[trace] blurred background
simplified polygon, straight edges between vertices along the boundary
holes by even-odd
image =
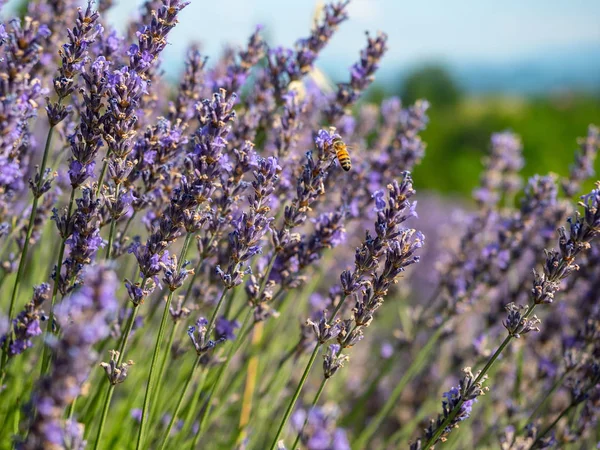
[[[576,137],[585,135],[588,123],[600,124],[600,0],[506,0],[500,3],[492,0],[430,0],[424,3],[393,0],[352,0],[350,8],[350,20],[343,24],[319,59],[316,66],[334,83],[348,79],[347,72],[364,43],[364,32],[381,30],[389,34],[389,50],[383,61],[378,76],[365,101],[379,102],[383,96],[399,95],[405,104],[424,97],[432,103],[430,124],[423,136],[428,145],[426,157],[415,173],[418,187],[450,194],[469,194],[478,181],[482,156],[487,152],[489,135],[508,128],[522,136],[527,163],[523,174],[555,172],[566,174],[576,146]],[[170,38],[172,44],[165,52],[164,68],[169,78],[176,79],[181,71],[186,49],[192,41],[198,44],[213,63],[226,45],[242,46],[257,24],[262,24],[268,44],[292,46],[295,40],[307,34],[320,3],[313,0],[222,0],[215,2],[192,0]],[[116,0],[109,19],[122,31],[143,0]],[[10,14],[24,2],[8,1],[5,11]]]

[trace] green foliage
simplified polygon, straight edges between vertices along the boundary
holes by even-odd
[[[444,194],[461,194],[469,196],[478,183],[482,167],[482,158],[487,154],[491,133],[508,130],[520,135],[523,141],[526,165],[522,172],[524,177],[551,172],[566,176],[573,160],[578,138],[586,135],[588,124],[600,125],[600,98],[589,95],[565,94],[534,98],[496,95],[490,96],[469,96],[461,92],[457,83],[442,65],[433,64],[415,70],[407,77],[400,88],[378,85],[369,90],[369,102],[379,103],[391,93],[401,92],[400,98],[405,106],[420,98],[426,99],[431,103],[429,124],[422,136],[427,145],[426,157],[414,172],[416,184],[420,189],[434,190]],[[600,161],[596,161],[597,173],[600,173]]]
[[[481,160],[486,155],[491,133],[508,129],[522,136],[526,164],[522,173],[526,178],[536,173],[554,172],[560,175],[566,175],[577,148],[576,137],[585,136],[589,122],[600,124],[600,99],[587,97],[564,97],[531,99],[497,98],[466,98],[452,108],[437,108],[433,105],[430,111],[430,123],[422,138],[428,143],[426,155],[421,165],[416,168],[414,176],[421,188],[430,189],[445,193],[460,193],[468,195],[477,184],[481,168]],[[597,161],[596,168],[600,174],[600,166]]]
[[[460,99],[461,93],[458,85],[447,70],[443,66],[436,64],[430,64],[412,71],[405,79],[400,92],[401,98],[406,102],[411,103],[420,98],[425,98],[438,108],[444,108],[456,105]]]

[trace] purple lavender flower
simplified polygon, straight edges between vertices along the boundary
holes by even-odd
[[[224,337],[220,337],[217,341],[211,340],[208,334],[209,331],[207,327],[208,321],[205,317],[200,317],[196,322],[195,326],[189,326],[187,333],[198,355],[202,355],[213,349],[217,344],[225,339]]]
[[[219,316],[216,321],[215,328],[215,338],[218,340],[234,340],[236,336],[235,335],[235,330],[240,327],[240,323],[236,320],[229,320],[223,316]]]
[[[193,47],[188,51],[184,73],[178,89],[178,93],[176,99],[169,106],[169,119],[173,122],[180,120],[185,123],[194,116],[194,106],[200,99],[200,90],[202,85],[207,58],[201,55],[200,51]]]
[[[422,243],[423,236],[413,230],[404,230],[399,227],[409,218],[416,216],[416,202],[411,202],[410,198],[415,194],[412,184],[412,179],[409,173],[406,173],[401,183],[395,181],[388,186],[388,199],[386,208],[378,211],[375,226],[376,237],[374,237],[367,231],[365,239],[355,254],[355,267],[353,271],[343,271],[340,278],[343,293],[348,296],[359,289],[364,275],[372,271],[377,267],[380,258],[384,253],[388,244],[399,238],[402,240],[415,238],[414,244]],[[411,249],[406,255],[408,261],[419,261],[411,260],[414,249]],[[402,252],[406,249],[398,249]]]
[[[301,433],[301,441],[308,450],[348,450],[351,448],[345,430],[336,426],[336,421],[339,411],[334,407],[328,406],[322,407],[316,407],[309,410],[299,409],[294,412],[291,419],[292,424],[296,430]]]
[[[489,157],[485,161],[486,168],[481,181],[481,187],[474,194],[474,198],[482,204],[493,205],[499,201],[501,192],[510,195],[518,190],[521,182],[517,172],[523,167],[522,146],[519,137],[509,132],[498,133],[493,134],[491,140],[491,152]]]
[[[3,28],[4,34],[3,56],[0,61],[0,71],[6,75],[0,85],[0,116],[3,118],[0,125],[0,165],[3,169],[0,178],[0,224],[7,223],[11,209],[18,195],[26,185],[26,173],[34,146],[33,145],[29,122],[37,113],[39,98],[47,93],[34,69],[41,57],[43,41],[49,36],[49,29],[36,20],[27,18],[22,21],[18,19],[12,20]]]
[[[267,56],[269,77],[277,98],[282,98],[285,93],[287,85],[291,82],[299,79],[310,71],[319,53],[329,41],[341,22],[347,19],[346,9],[349,1],[327,4],[324,9],[324,15],[319,23],[313,29],[309,37],[296,41],[296,51],[279,47],[269,51]]]
[[[344,364],[349,358],[348,356],[341,353],[341,346],[337,344],[330,344],[324,356],[323,366],[323,370],[325,379],[331,378]]]
[[[323,16],[315,25],[310,35],[306,38],[298,40],[296,44],[296,51],[279,47],[270,49],[267,53],[267,67],[257,73],[254,88],[245,103],[240,115],[240,120],[234,130],[234,147],[240,147],[243,142],[247,140],[254,141],[260,124],[272,123],[272,117],[277,108],[277,104],[282,102],[290,87],[290,83],[298,80],[310,72],[318,55],[330,40],[333,34],[342,22],[347,19],[347,11],[348,1],[326,4]]]
[[[388,359],[392,357],[394,353],[394,348],[393,346],[390,342],[386,341],[381,344],[380,355],[383,359]]]
[[[47,283],[42,283],[41,285],[34,287],[32,300],[26,305],[24,310],[13,320],[11,330],[0,338],[0,346],[4,347],[6,339],[9,341],[8,354],[11,357],[21,353],[33,345],[31,338],[40,335],[42,331],[40,326],[40,322],[46,319],[42,307],[45,301],[49,300],[51,289]]]
[[[287,156],[296,147],[303,124],[301,120],[301,115],[306,111],[306,103],[300,100],[296,91],[291,90],[283,96],[284,103],[282,112],[277,118],[274,125],[273,142],[271,145],[274,149],[274,153],[280,158]]]
[[[378,68],[378,63],[383,56],[387,49],[387,35],[380,33],[373,39],[367,32],[367,47],[361,51],[361,56],[360,61],[354,64],[350,70],[350,83],[339,83],[336,96],[326,113],[327,120],[332,124],[336,124],[339,119],[346,114],[349,107],[354,104],[363,91],[374,81],[374,74]]]
[[[59,52],[61,59],[61,63],[58,74],[53,81],[53,87],[58,97],[57,101],[48,105],[47,110],[49,121],[52,127],[56,125],[66,118],[68,111],[66,107],[61,104],[63,99],[67,97],[76,89],[75,76],[82,72],[84,66],[88,48],[90,45],[103,30],[101,25],[98,23],[99,15],[97,12],[92,10],[92,2],[89,2],[85,10],[78,9],[77,17],[74,28],[67,30],[68,36],[68,42],[64,44]]]
[[[577,193],[581,186],[582,182],[593,177],[595,173],[594,168],[594,164],[600,144],[600,132],[598,128],[590,125],[588,129],[588,133],[586,137],[582,138],[578,141],[580,148],[579,152],[575,155],[575,162],[571,167],[568,179],[563,180],[562,185],[564,191],[567,196],[571,197]]]
[[[59,279],[59,291],[64,295],[81,282],[80,277],[84,268],[93,261],[99,248],[104,247],[104,241],[100,235],[100,218],[99,214],[102,203],[96,196],[93,188],[87,186],[81,189],[82,197],[76,200],[77,207],[71,216],[67,217],[66,215],[59,216],[58,211],[55,210],[54,218],[69,250],[68,254],[60,268],[61,272]]]
[[[116,312],[118,305],[115,295],[116,285],[116,276],[104,266],[95,266],[87,270],[85,278],[86,284],[57,307],[57,317],[61,318],[61,338],[51,346],[55,356],[50,374],[39,381],[32,395],[32,403],[37,412],[31,423],[23,448],[34,449],[51,446],[65,446],[67,441],[72,437],[72,425],[63,421],[65,409],[81,392],[82,386],[89,376],[90,367],[96,361],[92,346],[109,335],[109,321]]]
[[[156,10],[152,11],[152,15],[141,22],[146,24],[141,30],[136,33],[138,40],[138,44],[133,44],[128,51],[129,59],[129,67],[139,74],[144,74],[151,66],[167,44],[166,37],[170,31],[174,28],[177,23],[177,17],[181,10],[185,8],[189,3],[178,0],[162,0]]]
[[[247,197],[250,208],[248,212],[242,212],[239,217],[233,219],[231,223],[233,231],[229,233],[229,237],[227,269],[223,270],[218,266],[217,271],[226,287],[230,289],[242,283],[245,275],[252,273],[250,267],[250,260],[262,252],[263,238],[270,229],[273,219],[270,215],[270,197],[274,190],[274,185],[278,180],[281,169],[278,164],[277,158],[272,157],[268,158],[257,158],[256,168],[253,172],[252,193]]]
[[[182,286],[188,276],[194,273],[194,269],[186,269],[186,263],[182,263],[181,267],[178,263],[177,257],[174,255],[169,258],[167,263],[162,262],[161,264],[164,274],[163,280],[170,291],[174,291]]]
[[[90,71],[85,71],[81,74],[85,84],[85,89],[82,89],[83,103],[83,108],[81,112],[81,121],[74,134],[69,137],[72,155],[69,167],[69,176],[73,189],[79,187],[89,178],[94,177],[95,159],[97,154],[103,143],[102,138],[101,111],[104,106],[103,98],[106,92],[106,72],[109,64],[104,56],[100,56],[90,64]]]
[[[469,418],[471,413],[473,404],[478,400],[476,399],[488,390],[482,386],[486,378],[482,378],[480,381],[474,382],[476,378],[472,373],[470,368],[463,369],[464,376],[461,380],[458,387],[454,387],[443,394],[444,399],[442,402],[443,413],[439,415],[435,421],[431,420],[429,427],[425,431],[425,438],[429,439],[434,436],[441,426],[445,425],[445,419],[452,418],[441,432],[442,440],[461,422]],[[420,439],[410,445],[411,450],[422,449],[422,443]]]
[[[221,78],[213,80],[213,85],[212,90],[213,92],[223,89],[229,92],[238,92],[245,82],[249,74],[250,69],[257,64],[260,59],[264,56],[264,43],[260,34],[263,26],[257,26],[255,32],[249,37],[247,48],[239,52],[238,57],[239,61],[228,65],[225,75]]]
[[[488,370],[501,351],[511,340],[529,332],[538,330],[539,320],[530,314],[537,305],[553,303],[555,293],[559,290],[561,280],[567,278],[579,268],[575,263],[575,259],[590,248],[590,242],[596,238],[600,232],[600,189],[595,189],[583,196],[580,204],[584,210],[583,217],[579,213],[568,219],[568,231],[564,226],[558,229],[558,250],[545,250],[545,256],[541,271],[534,270],[533,286],[530,292],[532,302],[525,313],[521,314],[521,309],[513,304],[508,304],[508,318],[503,323],[508,332],[507,337],[485,367],[484,370]],[[461,381],[459,393],[448,398],[448,403],[443,403],[443,414],[438,416],[437,422],[432,421],[426,432],[426,446],[433,445],[448,435],[458,421],[468,417],[471,406],[468,402],[483,394],[482,383],[486,380],[487,372],[480,372],[475,378],[469,370],[465,369],[465,376]],[[541,435],[536,437],[534,444],[542,439],[550,429],[546,429]],[[420,439],[411,448],[420,448],[421,444]],[[577,396],[574,405],[581,400]],[[463,407],[468,404],[468,408]]]

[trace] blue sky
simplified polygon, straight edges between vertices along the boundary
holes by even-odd
[[[348,66],[356,57],[358,51],[364,44],[364,30],[388,32],[390,51],[386,58],[388,64],[396,66],[416,63],[424,60],[441,59],[453,63],[509,62],[557,50],[564,51],[579,47],[600,46],[600,0],[426,0],[421,2],[400,0],[352,0],[350,8],[350,20],[343,25],[323,55],[323,60],[330,60]],[[169,56],[181,55],[189,38],[200,40],[209,56],[215,56],[226,41],[242,45],[257,23],[264,24],[272,42],[291,46],[296,39],[307,34],[317,2],[313,0],[193,0],[184,11],[178,27],[171,38],[173,45],[169,50]],[[112,15],[113,19],[131,16],[140,2],[117,0],[118,4]]]
[[[383,66],[395,70],[425,61],[441,61],[454,65],[477,64],[510,64],[537,58],[551,58],[555,54],[568,54],[589,49],[600,50],[600,0],[426,0],[422,1],[390,0],[352,0],[350,7],[350,20],[344,23],[320,59],[322,66],[328,71],[344,70],[353,63],[365,41],[364,32],[382,30],[389,34],[389,51]],[[192,40],[200,41],[206,54],[213,60],[226,42],[243,45],[256,24],[263,24],[271,43],[291,46],[298,37],[305,36],[310,28],[317,0],[192,0],[181,16],[180,23],[170,37],[171,45],[165,53],[167,71],[172,74],[178,71],[188,43]],[[115,0],[116,5],[110,13],[111,21],[122,28],[128,18],[134,17],[141,0]]]

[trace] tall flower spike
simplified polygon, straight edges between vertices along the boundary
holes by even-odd
[[[29,431],[22,448],[31,449],[65,447],[72,436],[70,424],[64,420],[66,407],[80,394],[84,383],[88,378],[91,366],[96,362],[93,346],[109,335],[110,329],[109,322],[116,313],[118,305],[115,295],[117,282],[115,274],[105,266],[95,266],[87,270],[85,275],[86,283],[82,288],[63,301],[57,308],[57,317],[61,319],[61,338],[51,346],[55,355],[51,372],[37,383],[32,396],[32,405],[38,411],[29,427]]]
[[[183,76],[179,86],[176,99],[169,106],[169,120],[174,122],[178,119],[185,123],[194,116],[194,105],[200,100],[200,96],[202,84],[207,57],[203,57],[197,48],[192,47],[188,52]]]
[[[255,31],[250,37],[246,48],[238,53],[238,61],[235,61],[228,65],[226,73],[224,77],[213,81],[213,92],[220,89],[224,89],[229,92],[238,92],[247,80],[250,70],[254,66],[262,59],[265,53],[265,46],[261,34],[262,26],[258,26]]]
[[[102,27],[98,22],[99,14],[92,9],[92,2],[90,1],[84,11],[79,7],[75,26],[71,29],[67,29],[68,37],[68,41],[59,52],[62,61],[59,70],[59,74],[54,78],[53,83],[54,89],[58,97],[57,101],[48,105],[47,110],[49,120],[51,125],[53,126],[61,122],[67,115],[67,110],[61,103],[63,99],[69,96],[76,88],[75,76],[82,72],[89,45],[96,39],[97,35],[103,31]]]
[[[50,297],[51,292],[50,285],[46,283],[42,283],[41,285],[34,287],[32,300],[26,305],[24,310],[14,319],[11,328],[9,332],[0,338],[0,346],[4,347],[6,339],[9,339],[8,355],[12,357],[23,352],[33,345],[31,339],[36,336],[42,333],[40,322],[46,319],[41,307]]]
[[[94,188],[87,186],[81,189],[82,196],[76,200],[77,207],[69,219],[68,226],[70,234],[66,235],[66,244],[69,249],[68,255],[63,262],[64,272],[60,277],[59,289],[64,296],[75,286],[79,285],[81,275],[86,266],[90,265],[95,258],[98,249],[104,246],[104,241],[100,235],[100,209],[102,204],[101,200],[96,197]],[[65,223],[67,219],[65,215],[60,219],[56,213],[55,218],[59,223]]]
[[[349,1],[330,3],[325,6],[323,17],[315,23],[310,35],[306,38],[300,39],[295,43],[295,52],[289,49],[277,48],[269,51],[267,55],[268,73],[271,83],[275,91],[275,96],[278,100],[282,99],[287,90],[289,83],[300,79],[312,70],[313,65],[318,55],[329,41],[340,24],[347,19],[347,8]]]
[[[367,32],[367,47],[362,50],[360,61],[354,64],[351,69],[350,80],[348,83],[340,83],[335,98],[330,105],[326,113],[327,120],[332,124],[336,124],[341,117],[348,113],[348,108],[355,103],[358,98],[373,81],[380,60],[387,50],[387,35],[383,33],[378,33],[376,37],[371,37]]]
[[[69,176],[73,189],[82,185],[88,178],[93,177],[96,157],[99,149],[103,145],[102,138],[101,111],[104,106],[104,98],[106,91],[106,74],[109,64],[103,56],[99,56],[96,60],[91,63],[89,70],[81,74],[85,84],[85,89],[81,89],[83,100],[83,108],[81,112],[81,121],[74,134],[69,137],[69,141],[72,154],[69,165]]]
[[[8,230],[14,203],[19,197],[19,193],[27,186],[26,179],[27,169],[30,164],[33,149],[28,122],[37,115],[38,101],[47,91],[36,76],[35,68],[42,54],[42,45],[51,32],[47,26],[27,16],[23,20],[15,19],[2,26],[2,39],[4,43],[0,63],[0,70],[4,74],[0,83],[0,115],[3,119],[0,123],[0,166],[2,170],[0,176],[0,227]]]
[[[597,127],[590,125],[588,129],[587,137],[578,139],[579,150],[576,154],[574,163],[570,168],[569,177],[562,182],[562,186],[565,193],[569,198],[577,193],[581,187],[582,182],[593,177],[595,173],[594,168],[594,164],[600,144],[600,131]]]
[[[142,76],[148,70],[155,61],[159,53],[166,47],[167,43],[166,38],[169,32],[174,28],[177,23],[177,17],[181,10],[185,8],[189,3],[184,1],[176,0],[162,0],[160,5],[157,10],[151,12],[152,17],[150,23],[144,26],[141,31],[137,32],[138,43],[131,46],[128,52],[129,58],[129,67]]]
[[[431,421],[429,426],[425,431],[425,435],[427,439],[433,436],[444,421],[459,404],[460,408],[458,413],[443,431],[440,439],[443,443],[447,438],[447,435],[462,422],[470,417],[473,405],[477,401],[477,397],[482,395],[489,389],[482,386],[487,377],[476,383],[473,381],[478,377],[471,372],[471,368],[468,367],[463,369],[464,375],[459,384],[459,387],[454,387],[449,391],[443,394],[444,399],[442,402],[443,413],[439,415],[437,419]],[[411,450],[423,449],[422,443],[420,439],[410,445]]]
[[[506,193],[510,194],[516,192],[520,187],[521,182],[518,173],[524,164],[522,154],[522,146],[520,138],[516,135],[508,131],[506,132],[493,134],[491,138],[491,149],[490,154],[485,160],[485,170],[481,180],[481,187],[476,190],[473,197],[482,205],[488,205],[493,206],[499,201],[501,193]]]

